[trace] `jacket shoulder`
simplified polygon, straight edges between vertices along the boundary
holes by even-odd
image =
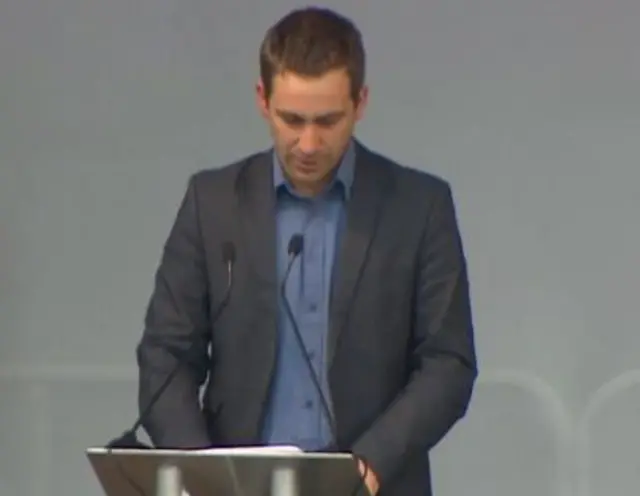
[[[204,168],[192,174],[189,181],[198,189],[214,187],[215,189],[220,188],[232,187],[236,182],[242,171],[250,164],[265,157],[269,153],[267,149],[242,157],[230,163],[217,167],[212,167]]]
[[[399,162],[379,153],[367,150],[371,160],[375,161],[393,180],[396,192],[413,200],[416,196],[423,199],[450,193],[451,187],[450,183],[444,178],[433,173],[405,164]]]

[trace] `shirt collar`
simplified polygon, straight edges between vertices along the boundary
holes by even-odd
[[[350,198],[355,170],[355,148],[353,140],[351,140],[348,147],[343,156],[333,179],[328,188],[329,190],[337,184],[341,185],[346,199]],[[274,149],[273,154],[273,180],[276,191],[282,187],[286,188],[293,193],[293,188],[284,175],[281,166],[280,161]]]

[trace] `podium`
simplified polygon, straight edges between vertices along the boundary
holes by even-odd
[[[369,493],[362,485],[356,460],[349,453],[305,453],[294,447],[259,447],[255,448],[230,448],[193,450],[88,448],[86,454],[106,496],[340,496],[365,496]]]

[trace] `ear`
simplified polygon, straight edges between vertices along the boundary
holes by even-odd
[[[256,95],[256,104],[259,111],[263,118],[267,118],[269,115],[269,104],[264,85],[262,81],[258,80],[255,87]]]
[[[363,85],[360,91],[359,99],[356,110],[356,120],[360,120],[363,117],[368,104],[369,94],[369,89],[367,85]]]

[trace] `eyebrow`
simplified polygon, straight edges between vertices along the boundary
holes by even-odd
[[[291,118],[303,120],[311,120],[313,121],[338,119],[345,115],[345,111],[334,111],[321,114],[306,116],[302,114],[296,112],[283,109],[276,109],[276,113],[281,117],[286,118]]]

